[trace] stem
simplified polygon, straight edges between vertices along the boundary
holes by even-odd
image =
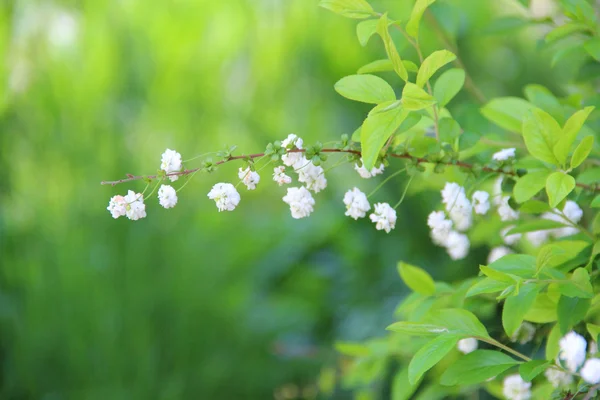
[[[405,197],[409,187],[415,175],[413,175],[415,174],[411,175],[409,180],[406,185],[402,195],[400,199],[397,204],[393,207],[395,209],[402,203]]]
[[[406,170],[406,168],[404,168],[400,170],[395,172],[382,181],[368,196],[367,194],[367,198],[371,197],[374,194],[386,183],[391,179],[398,175]]]
[[[523,354],[491,338],[479,337],[475,337],[476,339],[494,346],[506,351],[522,359],[527,362],[532,360],[530,358]]]

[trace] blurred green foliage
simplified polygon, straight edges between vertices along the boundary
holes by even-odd
[[[406,293],[394,266],[400,258],[425,267],[438,280],[454,280],[473,274],[488,252],[476,248],[465,261],[450,263],[443,250],[430,244],[425,219],[438,200],[437,195],[408,198],[400,210],[397,229],[388,235],[375,231],[367,220],[355,222],[343,216],[342,192],[357,184],[369,192],[378,182],[360,180],[350,166],[329,172],[330,187],[319,195],[312,219],[293,221],[281,199],[284,190],[273,185],[267,171],[256,193],[242,192],[242,201],[235,213],[219,213],[205,195],[215,182],[234,180],[238,165],[228,164],[212,175],[198,175],[182,194],[175,210],[164,210],[153,200],[147,200],[149,218],[141,221],[113,220],[105,209],[110,197],[129,188],[141,191],[143,182],[113,188],[99,185],[100,180],[156,171],[163,149],[175,148],[188,158],[235,144],[241,152],[262,151],[266,143],[294,132],[309,142],[333,140],[358,128],[369,107],[342,99],[333,91],[333,83],[384,53],[381,46],[372,43],[364,50],[355,38],[354,25],[316,6],[316,1],[292,0],[63,1],[50,2],[14,0],[0,5],[0,128],[0,147],[3,178],[0,182],[0,325],[2,373],[1,399],[76,399],[315,398],[319,369],[335,363],[334,340],[357,340],[384,335],[396,304]],[[432,9],[441,24],[457,42],[471,75],[487,95],[519,95],[523,84],[540,83],[564,96],[556,82],[569,66],[550,68],[550,55],[536,50],[536,27],[509,35],[483,32],[494,15],[519,6],[510,1],[494,2],[447,0]],[[475,102],[463,93],[454,111],[463,126],[482,124]],[[404,19],[412,2],[373,1],[377,10],[388,10],[393,18]],[[422,29],[422,43],[428,52],[442,47],[433,29]],[[384,187],[385,196],[398,199],[405,185],[399,178]],[[431,190],[432,181],[415,184],[409,193]],[[339,387],[334,396],[345,398],[351,395]]]

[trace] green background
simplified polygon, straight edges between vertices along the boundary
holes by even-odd
[[[336,140],[343,133],[353,133],[370,108],[336,95],[332,84],[368,62],[385,56],[380,42],[373,38],[365,50],[355,38],[355,23],[317,7],[317,1],[301,0],[154,1],[144,0],[48,2],[14,1],[0,5],[0,48],[6,62],[0,63],[0,150],[3,175],[0,184],[0,347],[2,399],[222,399],[315,398],[320,368],[337,363],[333,342],[383,336],[399,300],[408,292],[395,272],[398,259],[425,267],[436,279],[452,281],[474,274],[489,250],[475,246],[468,259],[452,264],[444,251],[429,242],[425,216],[438,206],[441,179],[414,183],[398,213],[397,229],[388,235],[375,229],[367,219],[356,222],[344,216],[343,193],[355,185],[368,193],[379,181],[364,181],[347,165],[328,172],[329,188],[316,196],[315,212],[309,219],[293,220],[281,198],[286,191],[270,180],[271,167],[264,170],[258,191],[240,190],[243,200],[233,213],[219,213],[206,195],[215,182],[237,181],[237,164],[229,163],[212,175],[200,174],[182,191],[176,209],[162,210],[156,198],[146,199],[148,218],[136,222],[112,219],[106,209],[109,197],[145,187],[139,182],[112,187],[99,185],[102,180],[157,171],[164,148],[178,149],[185,159],[236,144],[239,152],[261,152],[267,143],[295,132],[307,142]],[[555,82],[570,66],[549,68],[549,56],[537,50],[542,32],[534,28],[509,35],[502,31],[484,32],[497,12],[520,11],[515,2],[441,1],[432,9],[450,35],[456,38],[469,72],[488,96],[519,95],[524,83],[541,83],[562,94]],[[463,92],[449,107],[463,125],[484,129],[481,134],[494,134],[494,128],[481,121],[474,100]],[[394,203],[400,198],[406,177],[399,177],[378,191],[373,200]],[[378,11],[389,10],[391,18],[407,20],[412,2],[372,2]],[[433,30],[422,27],[422,43],[427,53],[442,47]],[[79,28],[70,37],[59,10],[72,12]],[[416,61],[413,52],[396,36],[399,51]],[[353,396],[341,386],[332,395],[339,399]],[[393,162],[387,172],[401,167]]]

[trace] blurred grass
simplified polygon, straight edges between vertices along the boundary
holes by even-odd
[[[354,23],[317,8],[316,2],[303,0],[254,0],[149,2],[140,0],[108,1],[89,0],[57,2],[13,1],[0,5],[0,47],[6,62],[0,63],[0,149],[3,178],[0,182],[0,322],[2,373],[0,396],[4,399],[115,399],[272,398],[275,391],[289,384],[307,389],[296,397],[312,398],[319,368],[334,360],[333,341],[381,336],[404,289],[394,269],[399,258],[425,266],[438,279],[456,279],[471,274],[485,257],[485,249],[476,249],[467,261],[450,264],[442,249],[431,246],[424,220],[438,201],[436,196],[409,197],[399,212],[398,229],[388,236],[374,230],[368,221],[354,222],[344,217],[340,199],[347,188],[359,184],[366,192],[378,182],[360,181],[349,166],[331,171],[328,191],[318,194],[315,215],[308,220],[294,221],[280,199],[284,190],[271,184],[268,168],[256,193],[242,192],[242,204],[234,213],[218,213],[206,194],[214,183],[235,179],[238,165],[226,165],[213,175],[197,175],[182,193],[175,210],[162,210],[154,199],[147,199],[148,218],[141,221],[113,220],[105,209],[112,195],[144,188],[140,182],[113,188],[99,185],[100,180],[156,171],[164,148],[175,148],[187,158],[235,144],[241,152],[261,151],[267,142],[297,133],[307,142],[332,140],[357,128],[369,107],[340,99],[331,88],[334,82],[383,54],[379,44],[362,49],[355,39]],[[493,15],[488,4],[448,0],[442,6],[463,5],[459,14],[447,13],[442,23],[455,33],[477,80],[492,94],[513,94],[526,82],[553,79],[536,67],[521,65],[515,55],[512,75],[490,76],[485,71],[498,47],[516,55],[530,49],[505,38],[479,38],[477,28]],[[410,10],[410,5],[387,0],[376,5],[403,19]],[[396,179],[377,195],[382,199],[398,199],[405,183]],[[430,50],[440,47],[434,36],[426,32],[422,42]],[[476,108],[465,94],[463,107]]]

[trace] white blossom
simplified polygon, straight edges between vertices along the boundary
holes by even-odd
[[[239,194],[233,185],[229,183],[216,183],[207,195],[209,199],[215,200],[219,212],[224,211],[233,211],[239,203],[241,198]]]
[[[165,208],[173,208],[177,204],[178,198],[175,190],[172,186],[166,185],[161,185],[158,191],[159,204]]]
[[[396,219],[397,219],[396,211],[387,203],[377,203],[373,206],[375,207],[374,212],[370,216],[371,221],[376,224],[376,230],[384,230],[388,233],[395,228]]]
[[[116,195],[111,198],[109,202],[107,209],[115,219],[120,217],[126,215],[126,209],[127,203],[124,197],[119,195]]]
[[[366,216],[366,212],[368,212],[371,208],[366,195],[357,188],[356,187],[351,190],[347,191],[344,196],[343,201],[346,206],[347,211],[346,211],[345,215],[355,219],[362,218]]]
[[[589,343],[589,348],[588,350],[589,354],[594,355],[597,353],[598,353],[598,343],[595,341],[593,341]]]
[[[587,344],[584,338],[580,335],[573,331],[572,331],[559,340],[560,351],[559,354],[559,359],[563,361],[568,369],[572,372],[576,372],[586,359],[586,350]]]
[[[474,338],[466,338],[458,341],[457,346],[458,350],[463,353],[466,354],[470,353],[474,351],[478,348],[478,341]]]
[[[493,154],[492,159],[498,161],[505,161],[511,158],[515,158],[515,148],[507,148]]]
[[[531,398],[531,383],[523,380],[519,374],[513,374],[505,377],[503,384],[503,395],[509,400],[527,400]]]
[[[260,175],[255,171],[251,171],[250,166],[245,169],[239,168],[238,176],[246,186],[248,190],[255,190],[257,185],[260,180]]]
[[[302,157],[301,161],[294,166],[298,175],[298,181],[304,183],[306,188],[316,193],[326,188],[327,184],[327,180],[324,175],[324,169],[320,166],[316,166],[311,162]],[[298,164],[302,164],[299,168]]]
[[[518,233],[507,235],[508,232],[515,227],[514,225],[510,225],[502,230],[500,232],[504,242],[507,245],[513,245],[518,242],[521,238],[522,234]]]
[[[550,231],[546,230],[539,230],[541,231],[537,231],[527,232],[526,235],[527,240],[535,247],[539,247],[547,241],[549,237]]]
[[[591,358],[586,361],[583,367],[580,372],[583,379],[588,383],[594,385],[600,383],[600,359],[596,358]]]
[[[506,221],[515,220],[519,218],[519,212],[514,210],[510,207],[509,202],[510,196],[505,196],[501,198],[498,207],[498,213],[502,221]]]
[[[431,236],[434,243],[440,246],[445,246],[446,244],[453,225],[453,221],[446,219],[446,214],[442,211],[434,211],[429,214],[427,222],[428,225],[431,229]]]
[[[308,216],[312,213],[315,202],[310,192],[304,187],[292,187],[287,189],[287,194],[283,197],[283,201],[289,205],[292,217],[297,219],[303,218]]]
[[[494,182],[494,184],[492,190],[492,196],[493,200],[492,201],[494,205],[499,206],[502,202],[503,195],[502,188],[503,177],[501,174]]]
[[[361,159],[361,167],[357,164],[355,164],[355,169],[363,179],[368,179],[372,177],[383,173],[384,169],[384,166],[382,162],[379,167],[373,167],[370,171],[365,168],[362,158]]]
[[[536,329],[534,325],[528,322],[522,322],[518,329],[515,332],[511,338],[511,341],[516,342],[523,345],[529,342],[533,339]]]
[[[137,220],[146,217],[145,205],[143,201],[143,195],[140,193],[136,193],[133,191],[129,190],[127,195],[124,198],[126,205],[126,216],[131,220]]]
[[[282,141],[281,145],[288,150],[299,149],[303,149],[303,139],[294,134],[289,134],[287,138]],[[281,159],[283,163],[287,166],[294,166],[299,161],[304,158],[304,154],[301,152],[293,152],[282,155]]]
[[[571,200],[568,200],[565,204],[565,205],[562,212],[570,221],[574,223],[578,223],[581,219],[583,215],[583,211],[577,204],[577,203]]]
[[[482,191],[476,191],[472,197],[472,201],[474,208],[475,214],[485,215],[488,211],[490,207],[489,198],[489,193]]]
[[[503,246],[499,246],[494,248],[490,251],[487,261],[489,265],[490,264],[505,256],[506,255],[513,253],[511,249],[507,247]]]
[[[161,164],[160,169],[164,171],[167,174],[181,171],[182,167],[182,159],[181,154],[174,150],[166,149],[161,158]],[[172,182],[177,180],[180,177],[177,175],[173,175],[168,177]]]
[[[463,187],[455,183],[447,183],[441,193],[442,197],[442,202],[446,205],[446,210],[454,224],[455,228],[459,231],[464,231],[471,227],[472,223],[472,206],[466,195]]]
[[[292,179],[291,177],[285,174],[285,167],[283,166],[279,166],[274,168],[273,179],[280,186],[291,183]]]
[[[552,367],[545,370],[545,375],[548,380],[552,385],[555,388],[563,387],[569,385],[573,382],[573,376],[566,372]]]
[[[449,235],[447,240],[446,249],[448,253],[453,260],[457,260],[465,258],[467,255],[470,247],[470,243],[468,237],[464,234],[459,233],[455,231],[451,231]]]

